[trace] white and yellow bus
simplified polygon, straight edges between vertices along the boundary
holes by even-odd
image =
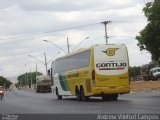
[[[129,69],[129,64],[127,48],[125,45],[108,44],[106,45],[95,45],[90,48],[81,50],[75,52],[59,58],[52,62],[52,78],[53,80],[52,93],[57,96],[58,99],[62,99],[62,96],[76,96],[78,101],[79,100],[87,100],[89,97],[94,96],[101,96],[103,100],[117,100],[119,94],[123,94],[131,92],[130,91]]]

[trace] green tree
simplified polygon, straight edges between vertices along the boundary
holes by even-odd
[[[27,85],[31,86],[31,81],[32,79],[32,84],[35,84],[36,82],[36,75],[39,76],[37,75],[41,75],[43,74],[39,72],[35,73],[37,72],[32,72],[31,74],[29,73],[25,73],[18,76],[18,84],[20,85],[21,83],[22,86]]]
[[[129,67],[130,77],[134,79],[137,79],[138,75],[142,74],[140,73],[141,67],[137,67],[135,66],[133,67]]]
[[[12,83],[12,82],[8,80],[2,76],[0,76],[0,86],[3,86],[5,88],[9,88]]]
[[[152,60],[153,60],[159,63],[160,65],[160,0],[154,0],[154,2],[148,2],[143,9],[143,11],[147,19],[148,23],[143,30],[141,30],[139,35],[136,36],[136,38],[138,41],[138,45],[140,48],[140,50],[146,50],[150,52],[152,56]]]
[[[19,87],[19,83],[17,83],[15,85],[17,89]]]

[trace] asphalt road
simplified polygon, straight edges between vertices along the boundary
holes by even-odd
[[[160,112],[160,103],[159,105],[160,97],[160,93],[136,93],[121,95],[119,96],[118,101],[102,101],[101,98],[93,97],[91,97],[89,101],[85,102],[81,101],[77,101],[75,97],[63,97],[63,100],[57,100],[55,96],[54,95],[53,97],[51,93],[37,93],[30,91],[19,90],[15,90],[13,91],[9,91],[5,93],[5,98],[1,101],[0,102],[0,113],[3,114],[35,114],[39,116],[42,114],[40,118],[44,118],[43,114],[48,114],[46,115],[53,114],[72,114],[76,115],[71,117],[73,119],[77,118],[77,115],[81,115],[78,118],[82,119],[82,114],[97,114],[95,115],[102,114],[154,114],[159,114]],[[83,118],[83,120],[87,119],[88,120],[91,118],[87,116],[87,118]],[[62,117],[62,115],[60,115],[62,118],[66,120],[66,116]],[[31,118],[27,118],[26,120],[30,119]],[[70,116],[68,116],[71,120]],[[53,118],[53,116],[50,117]],[[97,119],[95,116],[94,117]],[[38,118],[33,118],[36,119]],[[40,120],[42,119],[37,119]]]
[[[159,105],[160,97],[160,93],[137,93],[122,95],[120,95],[118,101],[102,101],[101,98],[92,97],[89,101],[85,102],[81,101],[77,101],[75,97],[64,97],[63,100],[57,100],[56,97],[51,95],[51,93],[45,93],[47,94],[41,93],[37,93],[29,91],[19,90],[13,90],[15,91],[10,91],[6,92],[5,97],[1,102],[0,100],[0,113],[19,114],[100,114],[106,114],[112,113],[110,114],[128,113],[132,114],[133,113],[159,113],[160,109],[160,103]]]

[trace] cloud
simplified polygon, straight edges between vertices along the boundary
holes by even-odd
[[[54,44],[44,42],[45,39],[50,41],[54,43],[66,51],[67,51],[66,38],[69,37],[70,48],[71,50],[86,37],[91,37],[85,41],[77,48],[85,47],[89,47],[95,44],[105,44],[104,31],[104,25],[99,22],[106,20],[111,20],[112,22],[107,25],[108,34],[109,38],[109,43],[120,43],[127,44],[129,50],[131,65],[140,65],[149,61],[150,57],[146,58],[145,53],[141,54],[138,47],[136,46],[137,42],[134,38],[138,33],[146,24],[146,19],[143,14],[142,11],[144,4],[143,0],[138,0],[134,1],[128,0],[123,1],[121,0],[105,0],[101,1],[97,0],[45,0],[24,0],[26,1],[18,0],[0,0],[1,4],[0,5],[0,46],[1,44],[0,51],[0,63],[3,70],[6,76],[13,76],[19,74],[20,69],[24,69],[26,71],[24,64],[28,64],[32,66],[38,61],[32,59],[27,56],[29,54],[34,56],[38,58],[39,60],[44,61],[44,52],[46,52],[48,60],[52,58],[60,49],[53,45]],[[93,24],[94,23],[100,23],[90,26],[77,28],[58,32],[53,32],[56,31],[83,25]],[[40,70],[45,73],[45,69],[43,65],[39,63]],[[62,51],[57,57],[64,55]],[[141,58],[142,60],[136,58]]]
[[[128,0],[123,1],[119,0],[108,0],[101,2],[103,1],[93,0],[80,0],[82,1],[74,0],[41,0],[29,0],[25,1],[17,0],[12,0],[12,2],[8,0],[5,1],[7,1],[6,4],[0,6],[5,7],[3,6],[8,7],[8,5],[14,5],[16,3],[18,6],[27,11],[62,11],[68,11],[66,12],[73,11],[80,11],[95,10],[103,8],[112,9],[120,8],[124,8],[130,6],[132,6],[138,3],[142,3],[144,1],[142,0],[138,0],[134,1]]]

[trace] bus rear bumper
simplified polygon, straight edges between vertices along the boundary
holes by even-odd
[[[95,95],[108,94],[120,94],[129,93],[130,91],[130,87],[128,86],[109,86],[105,87],[94,87],[92,93]]]

